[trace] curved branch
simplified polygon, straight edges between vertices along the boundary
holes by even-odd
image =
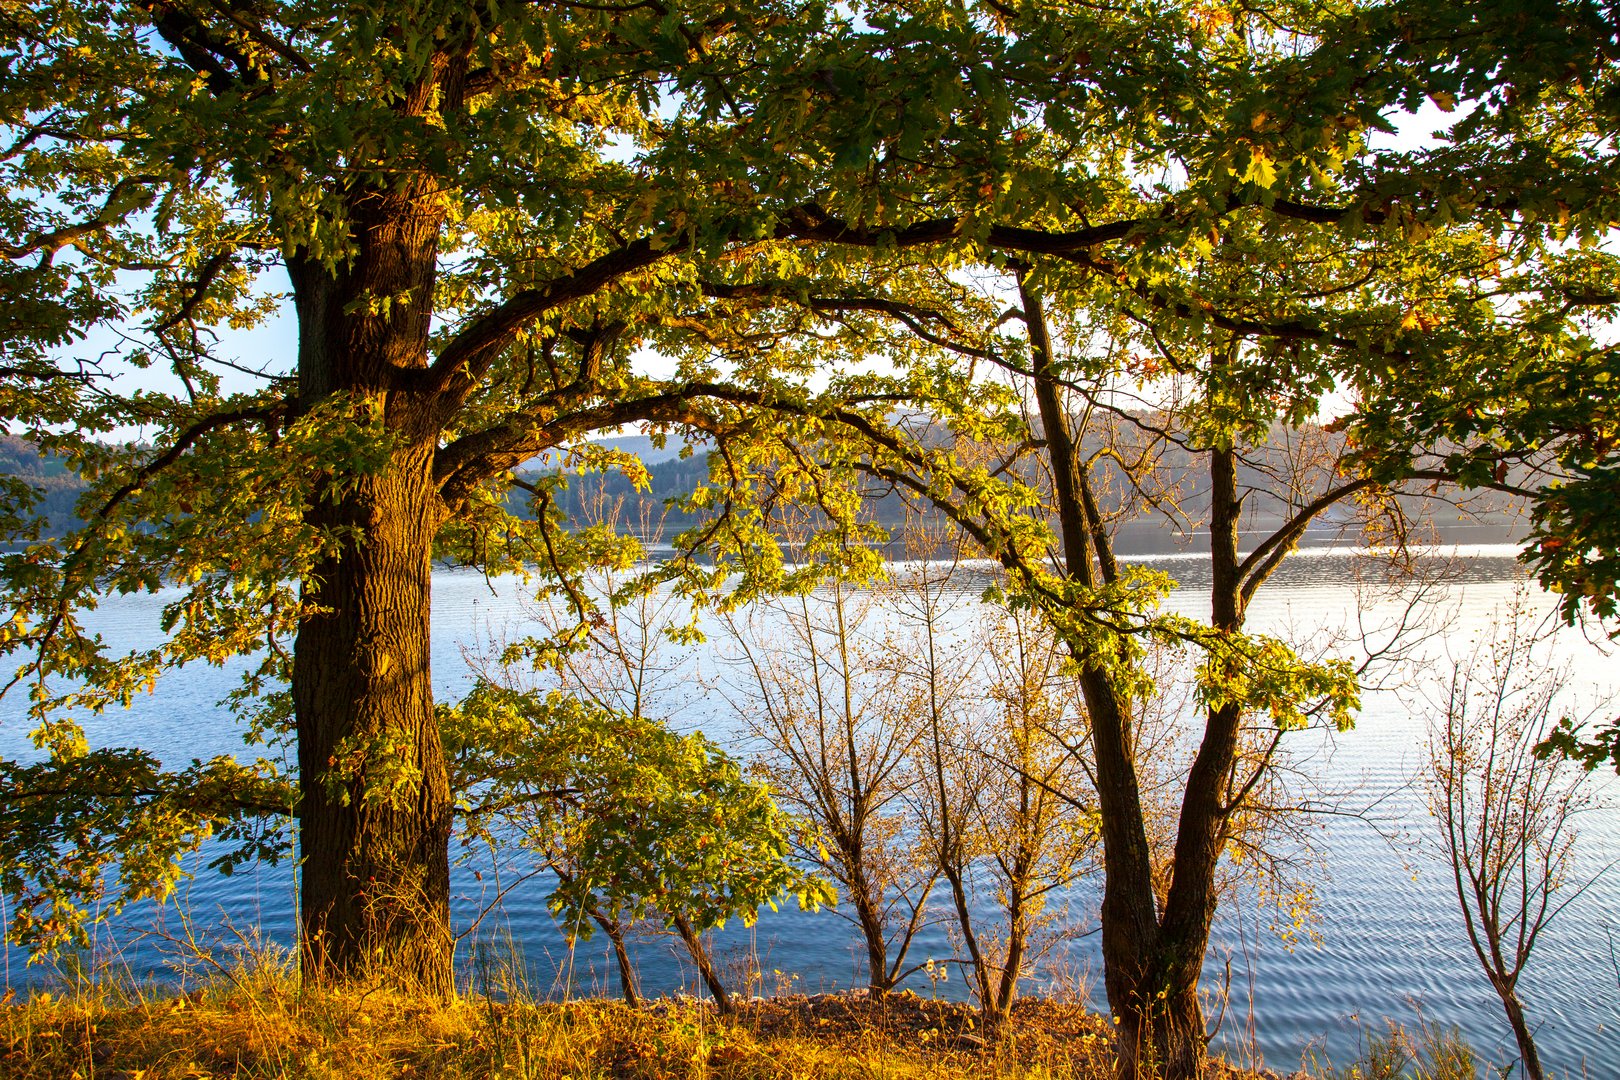
[[[400,372],[401,377],[416,384],[408,387],[441,396],[437,411],[446,418],[457,409],[480,383],[499,353],[523,328],[561,305],[591,295],[625,275],[648,267],[691,246],[689,239],[677,238],[658,248],[646,237],[597,258],[545,285],[520,291],[469,324],[448,343],[430,367],[422,371]]]
[[[41,233],[18,244],[0,244],[0,257],[16,260],[37,252],[43,252],[47,262],[59,250],[85,236],[108,228],[117,221],[112,209],[120,203],[131,188],[159,183],[161,178],[154,175],[137,175],[122,179],[112,186],[100,210],[84,221]]]
[[[1378,483],[1370,477],[1361,477],[1351,482],[1329,490],[1300,510],[1286,523],[1269,537],[1239,564],[1236,576],[1241,583],[1240,594],[1245,607],[1256,591],[1293,549],[1312,521],[1331,506]]]

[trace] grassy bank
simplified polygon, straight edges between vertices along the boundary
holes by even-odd
[[[1025,1008],[1007,1037],[984,1041],[969,1026],[966,1010],[901,998],[884,1008],[864,1008],[847,1001],[799,999],[753,1006],[733,1021],[721,1021],[705,1005],[684,1000],[637,1011],[602,1000],[563,1004],[503,1003],[471,998],[441,1007],[379,993],[312,993],[294,997],[251,996],[228,990],[161,999],[36,1000],[5,1008],[0,1039],[0,1075],[10,1080],[174,1080],[211,1077],[349,1078],[353,1077],[674,1078],[792,1078],[1103,1077],[1107,1065],[1094,1021],[1040,1002]]]
[[[0,1005],[0,1077],[10,1080],[191,1080],[204,1077],[369,1078],[631,1078],[635,1080],[730,1080],[970,1078],[1076,1080],[1107,1077],[1112,1063],[1104,1023],[1080,1006],[1033,1000],[1022,1003],[1002,1032],[987,1038],[970,1009],[905,993],[877,1003],[855,995],[791,996],[752,1002],[735,1019],[721,1020],[703,1003],[683,999],[660,1001],[637,1011],[614,1002],[535,1003],[470,996],[444,1006],[380,991],[300,991],[284,971],[224,976],[197,991],[179,995],[96,988],[67,996],[39,994]]]
[[[76,991],[4,996],[0,1001],[0,1080],[200,1080],[210,1078],[505,1080],[957,1080],[1114,1080],[1108,1023],[1081,1005],[1042,999],[1020,1001],[1001,1031],[988,1033],[964,1004],[927,999],[908,991],[873,1001],[861,993],[783,995],[745,1002],[735,1017],[721,1019],[707,1002],[687,998],[657,999],[639,1010],[602,998],[554,1004],[532,1000],[521,985],[492,997],[471,993],[451,1003],[432,1002],[381,989],[303,990],[290,956],[269,948],[233,950],[226,959],[199,950],[188,990],[137,988],[113,978],[80,982]],[[1475,1080],[1476,1060],[1455,1032],[1426,1028],[1410,1034],[1393,1025],[1368,1034],[1357,1059],[1337,1067],[1317,1059],[1309,1070],[1313,1080]],[[1277,1075],[1216,1063],[1210,1080],[1277,1080]],[[497,967],[487,985],[504,985]]]

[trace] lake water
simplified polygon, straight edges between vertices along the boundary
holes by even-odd
[[[1307,826],[1313,850],[1300,874],[1315,887],[1315,920],[1291,943],[1278,936],[1253,895],[1240,892],[1222,907],[1206,972],[1206,987],[1227,998],[1219,1044],[1234,1055],[1254,1050],[1281,1072],[1325,1057],[1344,1064],[1385,1020],[1458,1026],[1487,1060],[1511,1060],[1512,1035],[1467,946],[1448,876],[1420,846],[1432,826],[1414,777],[1423,758],[1424,722],[1410,693],[1391,687],[1367,692],[1355,731],[1336,737],[1310,731],[1291,737],[1295,794],[1333,809]],[[1557,1075],[1620,1076],[1620,878],[1619,870],[1602,878],[1564,913],[1539,944],[1520,988],[1546,1061]],[[98,934],[95,958],[140,977],[163,978],[187,931],[218,940],[228,926],[258,929],[273,942],[292,940],[294,890],[292,869],[278,866],[221,878],[200,872],[168,910],[133,909]],[[91,724],[92,744],[145,746],[173,763],[243,750],[236,722],[216,704],[233,685],[231,672],[199,667],[161,681],[155,694]],[[740,969],[746,959],[764,972],[764,989],[820,990],[862,984],[860,950],[850,925],[833,913],[767,912],[753,929],[729,928],[716,941],[723,966]],[[571,955],[545,908],[546,886],[537,879],[513,890],[461,946],[470,981],[478,978],[472,938],[521,953],[536,992],[616,992],[616,980],[597,938]],[[1359,560],[1341,549],[1300,553],[1255,600],[1250,627],[1283,633],[1307,650],[1357,622]],[[434,576],[434,688],[443,700],[458,696],[468,684],[465,646],[521,630],[530,616],[517,586],[447,571]],[[1468,564],[1441,590],[1439,607],[1453,616],[1448,629],[1418,647],[1428,656],[1461,655],[1523,581],[1509,547],[1463,549]],[[1075,936],[1030,983],[1029,991],[1085,994],[1102,1008],[1100,956],[1095,935],[1095,889],[1082,885],[1069,897]],[[702,652],[681,660],[671,709],[682,727],[702,727],[721,742],[735,738],[736,722],[711,688],[715,659]],[[1606,696],[1613,716],[1620,662],[1567,628],[1556,635],[1553,650],[1574,666],[1574,684],[1588,700]],[[154,630],[162,596],[110,600],[95,624],[112,643],[134,644]],[[697,987],[667,937],[640,942],[637,955],[644,989],[654,993]],[[1582,820],[1582,870],[1590,872],[1620,857],[1620,809],[1599,809]],[[458,926],[464,929],[509,878],[468,866],[456,872]],[[1207,590],[1198,561],[1170,556],[1153,562],[1183,583],[1169,602],[1190,614],[1207,614]],[[0,753],[15,757],[31,753],[16,703],[4,703]],[[39,985],[53,975],[8,949],[3,977],[12,988]],[[1359,625],[1375,630],[1405,610],[1396,598],[1363,596]],[[953,954],[943,926],[927,929],[914,948],[917,959]],[[956,975],[939,985],[917,976],[920,993],[959,997],[965,989]]]

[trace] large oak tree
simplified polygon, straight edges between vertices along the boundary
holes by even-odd
[[[684,132],[724,128],[737,105],[727,80],[829,26],[824,9],[502,4],[172,4],[8,4],[5,82],[6,419],[92,480],[78,532],[42,541],[16,486],[12,532],[28,543],[4,561],[12,613],[3,645],[21,657],[47,761],[8,768],[11,838],[39,842],[6,865],[7,886],[22,899],[15,929],[45,945],[72,937],[109,858],[122,860],[122,899],[162,892],[177,871],[169,857],[213,829],[233,831],[254,853],[274,847],[250,822],[278,805],[297,814],[304,972],[316,978],[378,973],[440,993],[452,987],[447,848],[454,811],[433,705],[429,665],[430,575],[436,557],[500,567],[619,557],[612,543],[562,532],[541,486],[536,523],[517,522],[503,510],[512,467],[627,424],[714,426],[770,395],[764,379],[734,365],[724,386],[697,360],[662,381],[638,375],[632,355],[663,332],[672,357],[702,290],[689,286],[693,251],[713,259],[786,231],[722,158],[704,159]],[[259,731],[296,743],[296,778],[221,761],[166,773],[143,751],[88,747],[74,713],[121,701],[171,666],[256,656],[239,699]],[[176,586],[156,646],[115,656],[81,618],[104,594]],[[219,334],[260,324],[281,309],[296,322],[296,357],[255,357]],[[111,809],[69,826],[62,800],[71,792]]]

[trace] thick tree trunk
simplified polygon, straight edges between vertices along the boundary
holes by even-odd
[[[1167,994],[1163,997],[1144,1001],[1119,1018],[1117,1034],[1120,1055],[1119,1074],[1131,1080],[1188,1080],[1205,1075],[1206,1057],[1205,1023],[1195,984],[1191,989]]]
[[[390,191],[355,192],[348,202],[355,253],[336,268],[291,251],[286,258],[299,320],[299,399],[306,412],[339,402],[370,414],[390,444],[385,461],[370,466],[337,461],[314,484],[305,519],[331,546],[303,582],[305,608],[295,647],[292,682],[299,748],[302,958],[307,979],[373,979],[435,996],[454,993],[447,870],[453,806],[432,700],[429,654],[432,548],[444,511],[432,473],[440,426],[430,395],[408,387],[426,362],[443,202],[429,185],[407,183]],[[420,93],[413,109],[432,95],[426,82]]]
[[[301,913],[304,973],[313,979],[374,978],[436,995],[453,993],[448,872],[452,804],[433,706],[429,662],[431,546],[436,528],[430,445],[399,449],[381,474],[351,477],[343,493],[311,509],[311,524],[349,531],[336,554],[318,564],[304,585],[308,613],[297,637],[293,676],[300,764]]]

